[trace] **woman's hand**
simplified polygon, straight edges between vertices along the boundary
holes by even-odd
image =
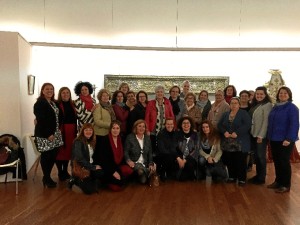
[[[257,143],[262,143],[262,138],[258,137],[257,138]]]
[[[224,134],[225,138],[230,138],[231,136],[231,135],[227,130]]]
[[[133,161],[129,160],[128,162],[127,160],[127,164],[130,166],[128,167],[134,168],[135,165]]]
[[[99,165],[96,165],[96,170],[99,170],[103,168]]]
[[[285,146],[289,146],[290,145],[290,141],[284,140],[282,145]]]
[[[115,173],[114,171],[113,177],[117,179],[117,180],[121,180],[120,174],[116,171]]]
[[[209,164],[213,164],[214,162],[213,157],[209,156],[207,159],[207,161]]]
[[[237,138],[237,135],[234,131],[231,135],[232,138]]]
[[[185,159],[181,159],[179,156],[177,159],[177,161],[179,165],[180,170],[181,169],[184,168],[186,161]]]
[[[91,110],[92,113],[97,107],[98,109],[99,105],[97,104],[93,106]]]
[[[54,135],[52,135],[48,137],[49,142],[50,141],[53,141],[54,139]]]

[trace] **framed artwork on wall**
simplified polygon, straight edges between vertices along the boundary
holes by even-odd
[[[31,75],[29,75],[27,76],[28,88],[28,95],[32,95],[34,94],[35,84],[35,76]]]
[[[146,75],[120,75],[104,74],[104,87],[112,93],[118,89],[119,85],[123,82],[128,83],[130,90],[133,90],[135,92],[142,90],[146,91],[149,95],[154,93],[155,86],[159,84],[164,85],[166,93],[168,93],[169,89],[174,85],[182,86],[183,81],[189,80],[191,84],[191,89],[194,93],[198,93],[202,90],[207,90],[209,94],[214,94],[216,90],[220,89],[223,90],[229,83],[229,76],[164,76],[150,75],[152,76]]]

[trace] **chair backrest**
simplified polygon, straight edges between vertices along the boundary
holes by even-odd
[[[39,152],[36,145],[35,140],[35,136],[31,135],[29,137],[32,144],[32,146],[34,150],[34,151]]]

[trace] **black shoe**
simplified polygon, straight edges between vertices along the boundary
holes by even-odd
[[[51,188],[55,188],[57,184],[58,183],[54,182],[51,178],[46,178],[44,177],[42,181],[45,189],[45,187]]]
[[[255,176],[249,179],[248,180],[249,183],[254,183],[258,180],[257,177],[258,176]]]
[[[67,171],[66,173],[62,173],[58,175],[60,181],[65,181],[70,178],[70,175]]]
[[[277,189],[281,187],[280,186],[275,180],[272,184],[268,185],[267,184],[267,188],[273,189]]]
[[[289,189],[291,188],[282,186],[275,190],[276,193],[283,193],[288,192],[291,190]]]
[[[248,180],[249,184],[250,183],[257,185],[265,184],[265,180],[261,180],[256,176],[253,177]]]

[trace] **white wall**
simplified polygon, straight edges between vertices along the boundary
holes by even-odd
[[[36,95],[29,96],[27,92],[27,76],[31,71],[31,45],[27,42],[16,32],[0,32],[0,88],[2,93],[0,99],[1,104],[0,117],[0,134],[8,133],[16,136],[20,140],[22,145],[25,149],[25,153],[27,164],[27,170],[30,169],[36,158],[31,146],[26,137],[33,132],[34,127],[33,124],[33,117],[32,108],[34,101],[35,103]]]
[[[292,89],[295,103],[300,106],[300,91],[294,77],[297,76],[298,64],[300,57],[300,52],[212,52],[185,52],[143,51],[117,50],[88,49],[74,48],[39,47],[34,45],[33,50],[33,66],[34,73],[38,78],[39,86],[45,82],[51,82],[55,85],[56,93],[61,86],[68,86],[72,90],[78,80],[89,81],[98,87],[97,91],[104,86],[103,74],[144,75],[178,75],[201,76],[230,76],[230,84],[234,84],[239,92],[244,89],[254,89],[258,86],[263,85],[270,80],[271,75],[267,72],[271,69],[280,69],[287,86]]]
[[[18,34],[13,32],[0,32],[0,87],[1,93],[0,128],[0,134],[7,133],[15,134],[19,139],[21,136],[21,129],[20,122],[21,124],[20,109],[20,96],[19,73],[19,59],[18,38]]]
[[[19,35],[18,36],[19,60],[19,84],[20,106],[21,132],[21,138],[20,138],[22,145],[25,149],[26,162],[27,166],[27,171],[29,171],[39,154],[33,150],[32,145],[29,138],[30,135],[33,135],[34,131],[34,125],[33,120],[34,122],[33,105],[37,98],[37,88],[35,88],[34,95],[28,95],[28,83],[27,76],[32,73],[31,66],[32,68],[31,58],[32,60],[32,48],[30,44]]]

